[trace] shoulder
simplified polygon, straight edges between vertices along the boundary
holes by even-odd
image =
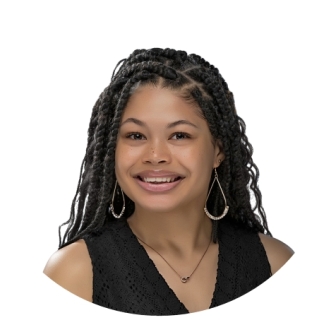
[[[271,273],[273,274],[277,272],[292,256],[294,252],[289,246],[279,240],[267,235],[260,233],[259,232],[259,236],[267,255],[271,269]]]
[[[51,256],[46,265],[43,272],[50,278],[65,289],[86,300],[92,301],[92,282],[93,278],[91,261],[86,244],[84,240],[79,240],[57,251]]]

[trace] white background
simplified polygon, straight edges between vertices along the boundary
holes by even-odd
[[[318,117],[315,113],[319,107],[319,42],[317,1],[126,1],[65,1],[2,1],[0,5],[1,59],[0,72],[1,206],[1,299],[3,306],[0,312],[8,319],[29,316],[36,318],[57,319],[119,316],[121,314],[83,301],[62,289],[42,274],[45,263],[58,246],[58,225],[67,220],[78,180],[81,162],[85,152],[88,126],[92,108],[101,91],[108,85],[116,63],[137,48],[169,47],[199,54],[218,68],[234,94],[238,113],[246,121],[248,137],[255,149],[254,158],[261,172],[260,184],[271,233],[294,249],[296,254],[274,277],[247,295],[224,306],[189,316],[259,319],[314,315],[309,319],[316,319],[316,298],[319,286],[319,264],[316,260],[319,241],[317,235],[319,216],[318,196],[319,186]]]

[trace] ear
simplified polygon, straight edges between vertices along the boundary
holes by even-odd
[[[224,154],[222,145],[221,141],[217,139],[214,144],[214,155],[213,168],[215,168],[219,167],[221,163],[225,158],[225,154]]]

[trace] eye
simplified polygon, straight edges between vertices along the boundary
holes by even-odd
[[[143,135],[138,132],[131,132],[133,133],[129,133],[126,135],[126,139],[127,138],[134,140],[141,140],[143,139]]]
[[[182,132],[177,132],[171,137],[177,137],[172,139],[176,140],[179,140],[191,138],[191,137],[188,133]]]

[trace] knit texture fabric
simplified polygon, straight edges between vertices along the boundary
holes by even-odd
[[[187,309],[180,301],[161,275],[141,244],[140,244],[125,220],[110,223],[98,233],[88,235],[84,237],[92,263],[93,271],[93,303],[111,309],[133,314],[152,315],[175,315],[188,313]],[[271,276],[270,266],[265,251],[258,234],[234,225],[226,221],[220,221],[218,229],[218,238],[219,250],[216,283],[210,308],[218,306],[240,297],[258,286]]]

